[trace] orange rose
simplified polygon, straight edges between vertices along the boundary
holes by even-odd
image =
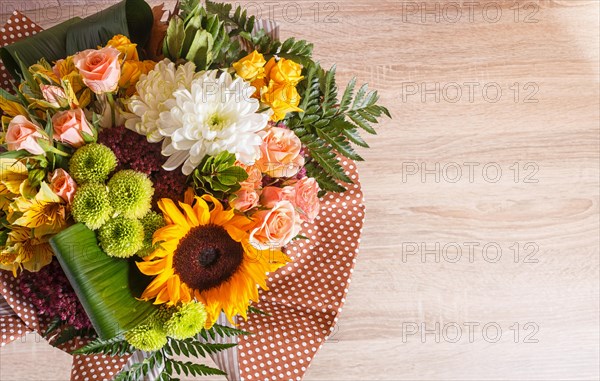
[[[251,217],[257,221],[257,226],[250,232],[250,242],[256,249],[263,249],[270,247],[280,247],[285,245],[291,241],[295,236],[299,234],[301,227],[301,221],[291,202],[284,200],[275,204],[271,210],[262,210],[257,212]]]
[[[259,132],[263,140],[261,147],[262,157],[255,163],[262,172],[267,174],[272,177],[294,177],[304,164],[304,158],[300,153],[301,147],[301,143],[299,139],[292,130],[276,127],[272,127],[268,130]]]
[[[73,61],[83,78],[83,81],[94,93],[98,94],[116,91],[121,72],[118,58],[120,53],[116,48],[109,46],[98,50],[89,49],[79,53],[73,57]]]
[[[23,149],[34,155],[39,155],[45,152],[38,142],[38,139],[43,139],[44,137],[41,132],[41,130],[24,116],[18,115],[11,120],[8,126],[5,138],[9,152]]]
[[[59,112],[52,117],[52,121],[54,130],[53,138],[57,141],[68,144],[74,147],[79,147],[85,144],[82,132],[92,135],[93,133],[82,109],[75,109]]]

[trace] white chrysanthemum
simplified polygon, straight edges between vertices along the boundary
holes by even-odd
[[[190,90],[182,88],[174,92],[174,99],[167,100],[164,105],[168,111],[162,112],[158,124],[159,132],[166,138],[163,142],[162,154],[170,157],[163,166],[166,170],[172,170],[183,164],[182,172],[188,176],[206,155],[216,155],[224,151],[235,154],[237,159],[244,164],[253,164],[260,156],[261,137],[257,133],[265,128],[269,119],[269,113],[257,113],[259,106],[258,100],[251,97],[256,89],[240,78],[233,79],[229,73],[220,73],[216,70],[204,72],[199,78],[193,79]]]
[[[191,88],[191,84],[194,79],[200,77],[201,73],[195,73],[195,66],[193,62],[188,62],[183,65],[177,66],[167,58],[157,63],[157,66],[146,75],[142,75],[136,86],[137,94],[131,97],[127,104],[131,113],[123,113],[126,119],[125,126],[129,129],[146,136],[149,142],[159,142],[164,138],[158,131],[158,121],[160,113],[169,109],[165,105],[165,101],[172,99],[175,91],[181,88]]]

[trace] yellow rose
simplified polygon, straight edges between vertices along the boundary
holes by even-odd
[[[131,96],[136,92],[135,86],[139,80],[142,74],[146,74],[153,69],[156,63],[150,60],[144,61],[125,61],[122,66],[121,72],[121,76],[119,80],[119,88],[127,89],[126,94],[127,96]]]
[[[142,72],[143,74],[147,74],[152,70],[153,70],[156,65],[156,62],[151,60],[146,60],[142,61],[143,65],[142,68]]]
[[[266,74],[270,80],[272,80],[281,85],[288,84],[295,86],[304,78],[301,74],[302,66],[291,60],[281,58],[277,61],[273,56],[269,61],[264,68]]]
[[[264,72],[265,74],[264,66],[266,62],[262,54],[258,53],[256,50],[251,53],[245,57],[236,62],[232,65],[238,75],[245,80],[251,82],[257,79],[264,78]]]
[[[125,58],[126,61],[134,60],[135,61],[139,61],[138,53],[136,48],[137,44],[131,42],[126,36],[122,35],[115,35],[107,44],[107,46],[111,46],[115,48],[121,52],[120,59]]]
[[[275,122],[283,119],[288,112],[302,112],[303,110],[297,107],[300,102],[300,96],[295,87],[289,84],[279,84],[272,80],[271,80],[268,87],[264,87],[261,91],[261,101],[269,105],[273,111],[273,114],[270,119]]]

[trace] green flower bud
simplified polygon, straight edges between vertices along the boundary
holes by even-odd
[[[106,222],[99,230],[98,235],[99,243],[102,248],[109,256],[125,258],[134,255],[141,247],[143,242],[144,234],[143,225],[137,220],[119,216]]]
[[[136,348],[141,350],[150,352],[160,350],[167,342],[167,337],[164,331],[158,326],[154,324],[143,324],[128,331],[124,335],[127,342]]]
[[[191,302],[180,306],[179,306],[169,319],[165,322],[164,327],[168,336],[181,340],[193,337],[199,333],[204,327],[207,317],[207,313],[203,304],[199,302]]]
[[[140,221],[144,228],[144,239],[142,249],[135,254],[141,257],[145,257],[153,252],[153,248],[152,241],[154,232],[159,229],[166,225],[163,217],[159,214],[150,210]]]
[[[151,180],[145,174],[131,170],[123,170],[118,172],[112,177],[108,183],[110,201],[115,211],[129,218],[141,218],[150,210],[152,197],[154,192]]]
[[[109,219],[112,214],[112,208],[109,201],[108,192],[106,186],[102,184],[91,183],[79,186],[73,198],[72,209],[72,214],[75,221],[84,223],[89,228],[93,230],[97,229]]]
[[[108,176],[115,168],[117,164],[117,159],[114,153],[107,147],[101,144],[92,143],[81,147],[73,154],[69,163],[69,172],[74,179],[78,184],[93,183],[102,183],[106,180]]]

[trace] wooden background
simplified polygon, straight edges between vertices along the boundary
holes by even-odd
[[[315,55],[324,65],[338,63],[338,80],[342,85],[353,76],[379,90],[382,103],[388,106],[394,118],[383,122],[377,136],[370,137],[371,150],[360,150],[367,162],[359,164],[368,211],[360,254],[349,295],[336,331],[311,365],[305,380],[530,380],[599,379],[599,2],[574,0],[504,1],[320,1],[243,1],[250,11],[280,21],[283,36],[296,35],[315,43]],[[1,380],[66,380],[69,370],[69,357],[32,337],[12,344],[0,351]],[[72,16],[91,13],[112,3],[80,0],[2,1],[2,20],[16,7],[45,27]]]

